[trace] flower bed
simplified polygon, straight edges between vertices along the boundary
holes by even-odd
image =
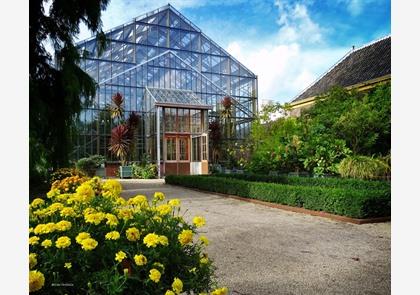
[[[316,186],[303,186],[240,180],[227,177],[203,176],[165,176],[165,182],[169,184],[179,185],[209,191],[234,195],[297,207],[301,207],[312,210],[325,212],[355,218],[362,218],[385,217],[390,216],[391,212],[391,193],[389,188],[378,189],[368,188],[369,189],[355,188],[339,188]]]
[[[121,185],[115,180],[101,182],[99,178],[83,179],[61,180],[55,184],[45,198],[36,198],[30,203],[29,253],[29,291],[50,294],[159,294],[172,295],[184,292],[198,294],[227,294],[227,288],[215,289],[214,268],[212,261],[205,252],[209,240],[203,235],[199,235],[198,229],[206,224],[204,218],[197,216],[189,224],[180,214],[180,201],[176,199],[166,201],[163,193],[155,192],[152,202],[142,195],[138,195],[126,200],[120,197]]]

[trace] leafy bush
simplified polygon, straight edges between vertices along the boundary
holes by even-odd
[[[172,176],[165,176],[165,182],[169,184],[180,185],[210,191],[229,194],[297,207],[301,207],[312,210],[323,211],[335,214],[356,218],[362,218],[390,216],[391,196],[390,190],[386,188],[380,189],[360,189],[337,188],[314,186],[301,186],[272,183],[253,182],[235,179],[210,176]]]
[[[339,174],[343,177],[348,177],[362,179],[376,179],[384,177],[390,173],[390,169],[389,165],[380,159],[376,159],[372,157],[362,156],[354,156],[345,158],[341,161],[338,167]]]
[[[82,177],[86,176],[83,172],[77,169],[71,168],[62,168],[58,169],[51,174],[50,181],[51,184],[57,180],[62,180],[68,177],[77,176]]]
[[[157,177],[157,168],[156,164],[150,163],[146,164],[144,164],[138,165],[134,164],[132,165],[133,171],[133,176],[134,178],[145,179],[153,179]]]
[[[76,168],[80,170],[87,175],[91,177],[95,176],[95,170],[101,165],[105,162],[105,158],[103,156],[99,155],[95,155],[88,157],[79,159],[76,163]]]
[[[108,180],[102,183],[97,177],[84,182],[77,187],[75,193],[65,194],[53,188],[45,199],[35,198],[30,205],[29,253],[29,288],[31,292],[39,290],[44,294],[66,293],[83,294],[170,294],[209,292],[215,286],[213,261],[204,253],[209,240],[203,235],[195,239],[200,227],[205,224],[204,218],[197,216],[189,224],[180,214],[180,201],[176,199],[165,201],[164,193],[156,192],[151,202],[141,194],[126,200],[120,197],[121,185],[117,180]],[[227,288],[221,288],[211,294],[227,294]],[[63,283],[72,284],[69,290]]]
[[[390,190],[390,182],[382,181],[378,181],[355,179],[332,177],[324,178],[300,177],[278,176],[265,175],[257,174],[227,174],[215,173],[214,176],[221,177],[232,178],[236,179],[249,181],[264,182],[275,183],[299,186],[317,186],[331,188],[359,189],[370,190],[385,189]]]

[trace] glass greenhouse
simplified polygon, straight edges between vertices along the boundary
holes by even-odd
[[[112,29],[106,33],[108,44],[105,50],[99,54],[96,40],[94,37],[78,43],[79,50],[88,55],[82,60],[81,67],[99,84],[96,96],[82,112],[79,119],[79,134],[75,151],[75,159],[97,154],[104,155],[108,161],[116,160],[108,150],[112,128],[117,125],[111,118],[108,111],[112,96],[118,92],[124,97],[124,115],[126,119],[133,111],[141,117],[135,151],[129,160],[138,161],[145,156],[158,163],[162,174],[197,174],[206,173],[208,160],[208,123],[219,116],[222,97],[229,96],[233,101],[232,112],[233,132],[230,137],[223,140],[243,140],[249,133],[251,123],[257,111],[257,76],[205,35],[205,34],[169,4],[165,6],[134,19],[130,22]]]

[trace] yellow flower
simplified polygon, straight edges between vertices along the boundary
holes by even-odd
[[[184,230],[178,235],[178,239],[181,244],[182,245],[186,245],[192,242],[193,238],[193,232],[190,230]]]
[[[120,252],[116,253],[115,258],[116,261],[120,262],[127,257],[126,253],[122,251],[118,251]]]
[[[199,216],[195,216],[193,219],[193,224],[197,226],[197,227],[201,227],[205,225],[206,223],[205,219],[204,218],[204,217]]]
[[[113,214],[107,213],[105,216],[105,217],[107,220],[106,224],[110,226],[111,227],[117,226],[118,225],[118,221],[117,217]]]
[[[56,188],[53,188],[55,189],[51,189],[47,194],[47,197],[51,199],[51,198],[55,197],[55,196],[60,194],[60,190]]]
[[[126,221],[131,219],[133,218],[133,214],[132,210],[128,209],[119,209],[118,212],[118,218],[122,219]]]
[[[208,293],[204,292],[200,292],[199,295],[208,295]]]
[[[52,241],[49,239],[45,239],[41,244],[44,248],[48,248],[52,246]]]
[[[86,251],[89,251],[95,249],[97,247],[98,243],[95,239],[91,238],[85,238],[81,243],[82,249]]]
[[[70,269],[72,267],[72,263],[70,262],[66,262],[64,265],[65,268]]]
[[[209,242],[208,238],[206,236],[202,235],[203,236],[200,236],[199,240],[206,246],[208,246]]]
[[[166,215],[172,212],[172,207],[169,205],[167,204],[164,204],[157,206],[156,209],[159,213],[161,216]]]
[[[144,255],[140,254],[134,256],[135,264],[139,266],[141,266],[147,264],[147,259]]]
[[[123,271],[125,276],[126,274],[126,277],[129,273],[129,269],[128,268],[124,268]]]
[[[76,242],[80,244],[81,244],[83,240],[91,237],[89,233],[85,232],[83,232],[79,233],[76,237]]]
[[[180,205],[180,200],[178,199],[171,199],[170,201],[169,199],[168,205],[172,206],[173,207],[179,207]]]
[[[37,245],[39,242],[39,237],[35,236],[33,236],[29,238],[29,245]]]
[[[37,254],[35,253],[30,253],[29,256],[29,269],[32,269],[37,263]]]
[[[161,273],[156,269],[151,269],[149,273],[149,277],[153,282],[158,283],[160,279],[161,275]]]
[[[112,232],[108,232],[105,236],[105,239],[108,240],[116,240],[120,238],[120,236],[119,232],[115,231],[110,231]]]
[[[111,179],[104,182],[102,189],[103,189],[102,194],[105,197],[111,198],[115,199],[118,198],[122,190],[121,184],[117,181],[117,180]]]
[[[133,227],[126,230],[126,236],[129,241],[136,241],[140,239],[140,233],[138,229],[134,227]]]
[[[35,270],[29,272],[29,292],[33,292],[41,289],[43,286],[45,282],[45,278],[43,274],[39,271]]]
[[[166,236],[162,235],[160,235],[159,238],[159,243],[164,246],[167,246],[168,244],[168,238]]]
[[[153,248],[157,246],[160,243],[159,236],[154,233],[149,233],[144,237],[143,242],[148,248],[153,247]]]
[[[35,208],[36,208],[45,204],[45,201],[44,200],[40,198],[37,198],[33,200],[30,206],[30,207]]]
[[[62,217],[73,217],[77,215],[75,211],[72,207],[65,207],[61,210],[60,215]]]
[[[156,262],[155,261],[152,265],[153,267],[158,268],[160,269],[162,273],[164,272],[165,268],[165,267],[162,263]]]
[[[83,210],[83,214],[86,215],[96,213],[97,211],[95,208],[89,207]]]
[[[91,200],[95,195],[95,192],[91,186],[87,183],[82,183],[76,190],[76,194],[82,198],[82,201],[87,202]]]
[[[87,214],[84,216],[87,223],[93,223],[91,224],[99,225],[104,218],[105,218],[105,214],[102,212],[97,212],[99,213],[95,213]]]
[[[137,205],[143,208],[148,206],[148,201],[146,196],[142,195],[138,195],[134,197],[129,199],[127,202],[127,204],[132,205]]]
[[[208,264],[209,262],[209,261],[207,257],[203,257],[201,258],[200,259],[200,264]]]
[[[175,295],[175,293],[171,290],[167,290],[165,293],[165,295]]]
[[[72,225],[71,222],[64,220],[61,221],[55,224],[55,228],[59,231],[65,231],[70,229]]]
[[[34,230],[33,227],[29,227],[29,233],[33,233]]]
[[[212,292],[211,291],[211,295],[227,295],[228,293],[228,289],[225,287],[217,289]]]
[[[57,248],[66,248],[70,246],[71,244],[71,239],[69,237],[65,236],[63,236],[59,237],[56,241],[55,244]]]
[[[34,233],[38,235],[41,234],[46,234],[54,232],[56,229],[56,224],[52,222],[45,224],[39,224],[35,227],[34,232]]]
[[[183,283],[179,278],[175,277],[173,283],[172,282],[172,287],[176,294],[180,294],[182,291],[183,287]]]
[[[158,221],[156,222],[160,223],[162,222],[162,218],[159,216],[155,215],[154,217],[153,215],[153,220]]]
[[[154,195],[154,197],[153,197],[155,201],[162,201],[166,198],[165,197],[164,193],[160,192],[155,192]]]
[[[61,203],[55,203],[51,204],[47,209],[51,212],[49,213],[54,213],[63,209],[64,207],[65,206]]]

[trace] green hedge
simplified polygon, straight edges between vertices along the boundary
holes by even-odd
[[[390,216],[391,212],[391,194],[390,189],[385,188],[381,189],[361,189],[336,188],[317,186],[301,186],[240,180],[226,177],[204,176],[173,176],[165,176],[165,182],[169,184],[178,185],[209,191],[235,195],[255,199],[313,210],[328,212],[334,214],[356,218],[365,218]]]
[[[227,174],[218,173],[210,175],[212,176],[222,177],[250,181],[264,182],[284,184],[292,185],[305,186],[315,186],[337,188],[360,189],[370,189],[374,190],[381,189],[390,189],[390,182],[386,181],[373,181],[357,179],[345,178],[336,178],[334,177],[322,178],[287,176],[276,176],[256,174]]]

